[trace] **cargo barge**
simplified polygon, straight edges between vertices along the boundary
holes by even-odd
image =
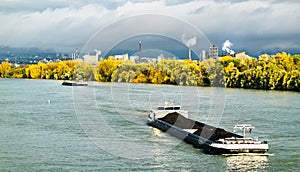
[[[67,86],[88,86],[87,82],[81,81],[64,81],[62,84],[62,85]]]
[[[193,145],[194,147],[202,149],[204,153],[213,154],[228,154],[251,153],[266,153],[269,148],[267,141],[259,141],[258,138],[246,137],[245,131],[248,129],[251,133],[254,128],[252,125],[246,124],[237,125],[233,128],[235,132],[235,130],[240,129],[243,131],[243,135],[235,134],[237,133],[227,131],[223,129],[219,128],[203,123],[188,118],[188,112],[181,109],[181,106],[175,106],[172,104],[167,103],[162,106],[158,106],[156,110],[151,110],[148,116],[148,125],[152,126],[177,137],[182,140]]]

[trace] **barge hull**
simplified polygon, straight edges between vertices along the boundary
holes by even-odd
[[[236,148],[231,149],[217,148],[210,145],[206,145],[205,149],[207,153],[212,154],[233,154],[248,153],[263,154],[267,152],[268,150],[268,148],[264,149],[257,148],[257,149],[241,148],[238,149]]]
[[[148,125],[152,126],[170,134],[188,143],[193,145],[194,147],[202,149],[206,148],[207,146],[208,145],[212,143],[211,141],[196,135],[183,130],[182,129],[175,126],[169,124],[163,121],[159,120],[155,120],[155,121],[148,122]]]

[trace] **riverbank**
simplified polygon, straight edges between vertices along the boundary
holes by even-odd
[[[147,64],[145,63],[139,64],[129,61],[123,61],[110,58],[102,60],[94,67],[79,61],[69,61],[53,62],[45,64],[41,63],[19,67],[15,67],[10,63],[6,62],[2,62],[0,66],[0,77],[5,78],[19,78],[42,79],[69,80],[84,80],[88,81],[93,80],[103,82],[118,82],[141,83],[164,84],[191,86],[207,86],[237,88],[257,89],[272,90],[277,90],[300,91],[300,55],[291,55],[284,52],[271,56],[264,54],[256,58],[236,58],[229,56],[225,56],[216,61],[212,59],[207,59],[200,62],[196,62],[189,60],[161,60],[160,62]]]

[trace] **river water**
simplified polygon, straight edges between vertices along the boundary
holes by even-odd
[[[0,171],[298,171],[300,167],[300,116],[300,94],[295,92],[251,90],[201,87],[184,87],[164,85],[101,83],[90,82],[88,87],[70,87],[61,85],[61,81],[45,80],[0,79]],[[262,139],[268,140],[270,148],[268,156],[253,156],[246,155],[240,156],[208,155],[172,136],[146,125],[147,114],[150,109],[165,101],[172,101],[188,110],[191,118],[229,130],[237,123],[250,123],[256,127],[252,134]]]

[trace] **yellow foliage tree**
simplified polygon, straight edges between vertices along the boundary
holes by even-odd
[[[10,77],[10,73],[12,65],[11,63],[7,62],[2,62],[0,65],[0,77],[4,78],[8,78]]]
[[[107,59],[105,59],[98,64],[96,68],[94,76],[96,81],[107,82],[111,82],[112,80],[112,75],[117,69],[118,65],[119,65],[124,61],[120,60],[115,60],[112,56]]]
[[[26,68],[26,72],[27,78],[38,79],[39,79],[41,75],[41,71],[40,66],[36,65],[30,65]]]

